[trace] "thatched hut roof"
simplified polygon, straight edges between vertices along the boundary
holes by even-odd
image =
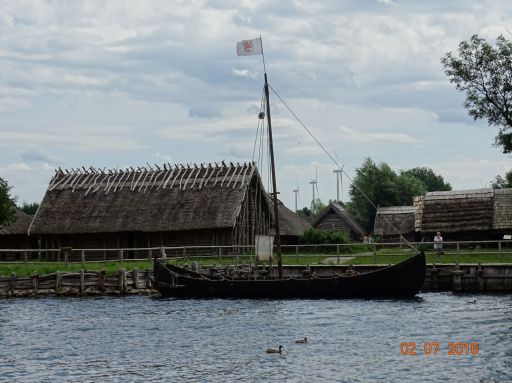
[[[493,219],[492,228],[496,230],[505,229],[512,229],[512,188],[506,189],[494,189],[494,201],[493,208],[494,212]]]
[[[280,200],[278,206],[279,214],[280,234],[284,236],[301,236],[308,230],[312,228],[312,226],[307,220],[296,213],[287,208]]]
[[[15,207],[14,220],[8,224],[0,225],[0,235],[8,235],[27,234],[30,225],[32,221],[32,216],[25,213]]]
[[[422,201],[421,216],[421,228],[422,232],[435,232],[439,230],[442,232],[483,231],[492,229],[494,208],[494,190],[488,188],[480,189],[437,192],[428,192]]]
[[[337,203],[332,202],[316,217],[312,223],[313,228],[317,226],[324,218],[332,213],[337,216],[348,225],[353,232],[359,235],[364,235],[365,231],[363,228],[344,207]]]
[[[390,207],[380,207],[377,209],[374,226],[374,233],[378,235],[394,235],[412,233],[415,229],[415,214],[416,210],[414,206],[394,206]]]
[[[258,172],[254,164],[222,164],[192,165],[169,165],[120,170],[79,169],[68,171],[58,170],[52,179],[39,209],[29,230],[30,234],[100,233],[110,232],[135,231],[153,232],[219,228],[229,228],[234,226],[247,190],[251,182],[261,182]]]

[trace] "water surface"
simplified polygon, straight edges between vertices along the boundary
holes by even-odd
[[[438,381],[512,381],[512,295],[455,295],[451,293],[423,293],[418,299],[406,300],[182,300],[137,296],[132,297],[4,299],[0,301],[0,382],[273,382],[278,381],[299,382]],[[478,355],[448,355],[448,342],[479,343]],[[418,345],[416,355],[401,355],[400,348],[401,342],[414,342]],[[437,355],[424,355],[423,348],[424,342],[440,342]],[[266,355],[265,348],[284,345],[284,355]],[[296,345],[294,340],[306,336],[311,340],[308,344]]]

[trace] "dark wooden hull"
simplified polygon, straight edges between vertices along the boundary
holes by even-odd
[[[154,285],[163,297],[194,297],[227,298],[347,298],[396,297],[411,297],[417,294],[423,284],[426,270],[425,255],[421,253],[398,264],[386,267],[376,271],[350,276],[341,276],[337,275],[317,277],[284,278],[282,279],[268,278],[247,279],[213,278],[178,267],[165,265],[160,259],[154,261]]]

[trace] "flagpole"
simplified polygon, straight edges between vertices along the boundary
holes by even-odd
[[[269,88],[266,70],[262,40],[260,34],[260,40],[262,52],[264,71],[264,77],[265,83],[264,87],[266,102],[267,119],[268,125],[269,147],[271,163],[273,198],[275,221],[275,227],[276,233],[275,240],[278,262],[278,277],[281,278],[283,277],[280,232],[279,219],[277,189],[275,171],[275,166],[272,131],[270,107],[269,96]]]
[[[260,41],[262,53],[262,56],[264,71],[266,77],[266,68],[264,55],[263,44],[261,34],[260,37]],[[265,76],[265,80],[266,82],[266,78]]]

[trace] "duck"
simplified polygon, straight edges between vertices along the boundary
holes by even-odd
[[[301,344],[308,343],[308,339],[309,338],[305,337],[302,339],[295,340],[296,345],[297,344]]]
[[[475,304],[476,303],[476,299],[472,301],[467,301],[468,304]]]
[[[282,354],[282,352],[283,346],[281,345],[280,344],[278,349],[272,348],[268,348],[266,351],[266,353],[272,354],[277,353]]]

